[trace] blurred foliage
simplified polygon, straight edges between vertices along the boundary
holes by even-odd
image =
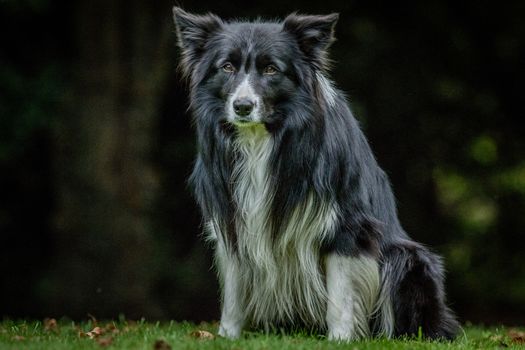
[[[23,153],[34,134],[40,131],[47,132],[52,129],[61,95],[62,88],[57,67],[48,66],[35,77],[25,77],[7,62],[0,62],[0,115],[6,116],[0,120],[0,162],[4,162],[19,156]]]
[[[53,312],[79,318],[89,312],[110,317],[119,313],[159,317],[199,319],[217,318],[217,284],[211,267],[211,252],[199,238],[199,215],[186,185],[195,152],[192,128],[187,110],[187,90],[175,70],[177,60],[169,1],[150,2],[10,0],[0,2],[0,139],[0,263],[4,298],[0,305],[3,315],[36,317]],[[525,49],[524,4],[521,0],[503,3],[438,1],[395,3],[331,0],[309,4],[294,0],[284,3],[255,2],[249,7],[239,0],[216,3],[203,0],[181,3],[194,12],[212,11],[224,17],[280,17],[294,10],[309,13],[341,12],[336,41],[331,50],[335,63],[332,76],[349,97],[350,104],[362,124],[379,161],[392,180],[402,222],[410,235],[445,255],[450,301],[463,319],[487,322],[520,322],[525,311],[525,255],[523,251],[525,224],[525,124],[521,122],[525,109],[522,100]],[[161,67],[155,88],[151,88],[151,66]]]

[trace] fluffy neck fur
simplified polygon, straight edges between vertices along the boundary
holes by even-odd
[[[312,193],[294,209],[290,219],[283,224],[278,236],[274,237],[272,228],[271,207],[275,192],[271,179],[270,159],[274,145],[272,138],[263,127],[251,127],[238,130],[238,134],[234,145],[237,155],[232,174],[233,197],[237,208],[235,219],[235,227],[237,234],[237,257],[240,269],[240,283],[248,319],[257,324],[261,324],[266,327],[274,323],[293,323],[299,320],[302,324],[317,325],[324,317],[326,302],[326,289],[321,269],[320,248],[323,239],[332,232],[336,221],[337,211],[332,203],[322,202]]]

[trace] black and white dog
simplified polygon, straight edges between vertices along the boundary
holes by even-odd
[[[181,69],[190,82],[190,107],[193,113],[198,136],[198,154],[191,181],[205,220],[207,238],[215,244],[217,265],[222,286],[222,313],[219,334],[228,337],[238,337],[245,326],[268,328],[295,325],[326,331],[329,339],[349,340],[373,336],[391,337],[421,332],[429,338],[453,338],[460,327],[445,303],[442,262],[440,258],[409,238],[398,221],[394,197],[387,177],[378,165],[367,142],[343,95],[327,76],[328,64],[327,50],[334,39],[333,32],[338,14],[318,16],[291,14],[282,21],[225,21],[212,14],[194,15],[174,7],[174,16],[181,53]]]

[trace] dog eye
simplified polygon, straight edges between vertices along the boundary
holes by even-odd
[[[277,73],[278,71],[278,69],[273,65],[269,65],[265,67],[263,71],[263,74],[268,75],[273,75]]]
[[[223,71],[229,73],[233,73],[235,70],[234,66],[230,63],[225,63],[222,67]]]

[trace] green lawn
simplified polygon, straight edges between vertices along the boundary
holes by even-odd
[[[293,349],[449,349],[482,349],[523,348],[525,341],[525,333],[515,329],[499,328],[484,329],[477,327],[465,327],[464,332],[457,340],[451,343],[443,342],[429,342],[415,339],[399,340],[388,340],[380,339],[348,343],[340,343],[330,342],[318,336],[310,336],[302,334],[286,335],[253,333],[245,331],[243,339],[233,341],[221,338],[216,336],[217,324],[164,323],[133,322],[129,321],[113,322],[97,322],[93,320],[81,323],[63,321],[45,320],[44,322],[6,321],[0,323],[0,349],[98,349],[102,348],[113,349],[156,349],[160,350],[177,349],[234,349],[238,350],[259,349],[276,349],[280,350]]]

